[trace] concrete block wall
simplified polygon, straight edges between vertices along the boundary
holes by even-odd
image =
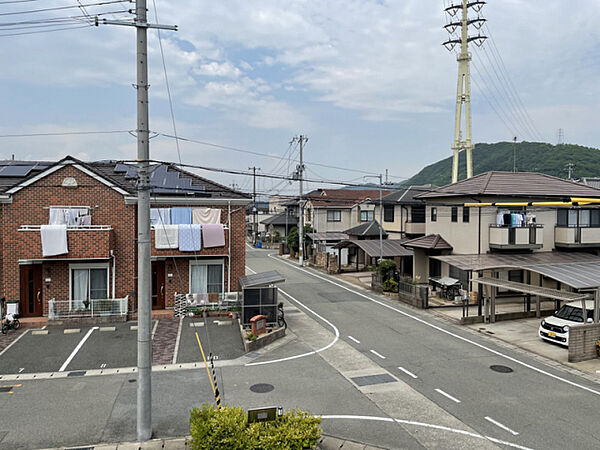
[[[585,324],[587,325],[574,326],[569,329],[569,337],[568,360],[570,362],[578,362],[593,359],[598,357],[596,348],[596,344],[600,337],[600,324]]]

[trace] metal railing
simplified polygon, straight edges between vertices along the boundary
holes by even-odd
[[[206,311],[239,311],[241,307],[240,297],[237,292],[213,293],[194,294],[190,293],[184,294],[175,293],[175,316],[181,316],[189,312],[198,313]]]
[[[80,301],[82,300],[61,300],[51,299],[48,303],[49,308],[47,317],[51,320],[70,318],[118,317],[127,315],[128,311],[128,306],[129,296],[123,298],[113,299],[95,299]]]
[[[86,231],[109,231],[113,229],[111,225],[71,225],[67,226],[67,231],[79,231],[77,230]],[[35,231],[39,232],[41,229],[41,225],[21,225],[18,231]]]

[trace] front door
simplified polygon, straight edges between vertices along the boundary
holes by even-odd
[[[19,312],[22,317],[39,317],[43,315],[43,303],[42,280],[42,265],[38,264],[39,265],[20,265],[20,301]]]
[[[165,309],[165,261],[152,261],[152,309]]]

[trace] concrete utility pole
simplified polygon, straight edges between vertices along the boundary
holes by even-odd
[[[379,224],[379,247],[380,253],[378,263],[381,263],[383,259],[383,202],[382,198],[383,198],[382,194],[383,178],[381,173],[377,176],[365,176],[364,178],[374,177],[379,179],[379,204],[380,210],[379,219],[380,217]],[[387,168],[386,170],[386,177],[387,175]],[[387,180],[386,183],[387,185]]]
[[[513,173],[515,173],[517,172],[516,159],[516,149],[517,139],[516,135],[513,139]]]
[[[452,146],[453,154],[452,183],[456,183],[458,179],[459,152],[465,149],[467,161],[467,178],[471,178],[473,174],[472,153],[474,146],[472,142],[471,129],[470,77],[470,66],[471,56],[468,50],[468,44],[473,41],[480,47],[487,37],[480,34],[471,38],[468,34],[468,29],[471,24],[479,30],[487,20],[478,16],[486,2],[482,1],[475,1],[461,0],[460,4],[452,5],[444,10],[452,20],[460,9],[462,16],[460,21],[451,21],[444,27],[453,38],[455,30],[461,28],[460,38],[450,39],[442,44],[451,52],[459,43],[461,50],[457,58],[459,64],[456,108],[454,141]],[[465,113],[465,140],[462,139],[461,124],[463,105]],[[479,14],[476,19],[471,19],[467,16],[470,8]]]
[[[257,245],[258,226],[257,221],[257,217],[256,194],[256,171],[262,169],[255,167],[250,167],[249,170],[253,170],[253,207],[252,211],[253,215],[253,246]]]
[[[137,350],[138,379],[137,388],[137,437],[139,441],[146,441],[152,437],[152,419],[151,410],[152,404],[151,391],[152,349],[151,331],[152,319],[151,264],[150,205],[149,154],[148,68],[147,47],[147,28],[153,28],[177,31],[177,26],[172,26],[147,23],[147,0],[136,0],[136,17],[134,22],[117,21],[104,19],[100,22],[96,16],[96,24],[131,26],[136,27],[136,39],[137,81],[135,87],[137,91],[137,178],[138,262],[138,280],[137,293],[138,315]]]
[[[299,200],[298,204],[299,210],[299,224],[298,228],[299,232],[299,265],[303,266],[304,254],[304,213],[303,190],[303,172],[304,168],[303,161],[303,144],[308,141],[308,137],[302,135],[292,138],[292,143],[297,142],[299,143],[299,164],[297,168],[297,177],[299,181]]]

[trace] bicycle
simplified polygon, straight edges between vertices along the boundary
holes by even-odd
[[[286,329],[287,329],[287,323],[285,320],[283,308],[283,302],[280,302],[277,306],[278,310],[277,323],[279,327],[283,327],[282,326]]]
[[[8,330],[13,329],[13,330],[17,330],[19,329],[21,325],[19,320],[18,319],[19,315],[17,314],[7,314],[6,318],[2,323],[1,330],[2,334],[7,334]]]

